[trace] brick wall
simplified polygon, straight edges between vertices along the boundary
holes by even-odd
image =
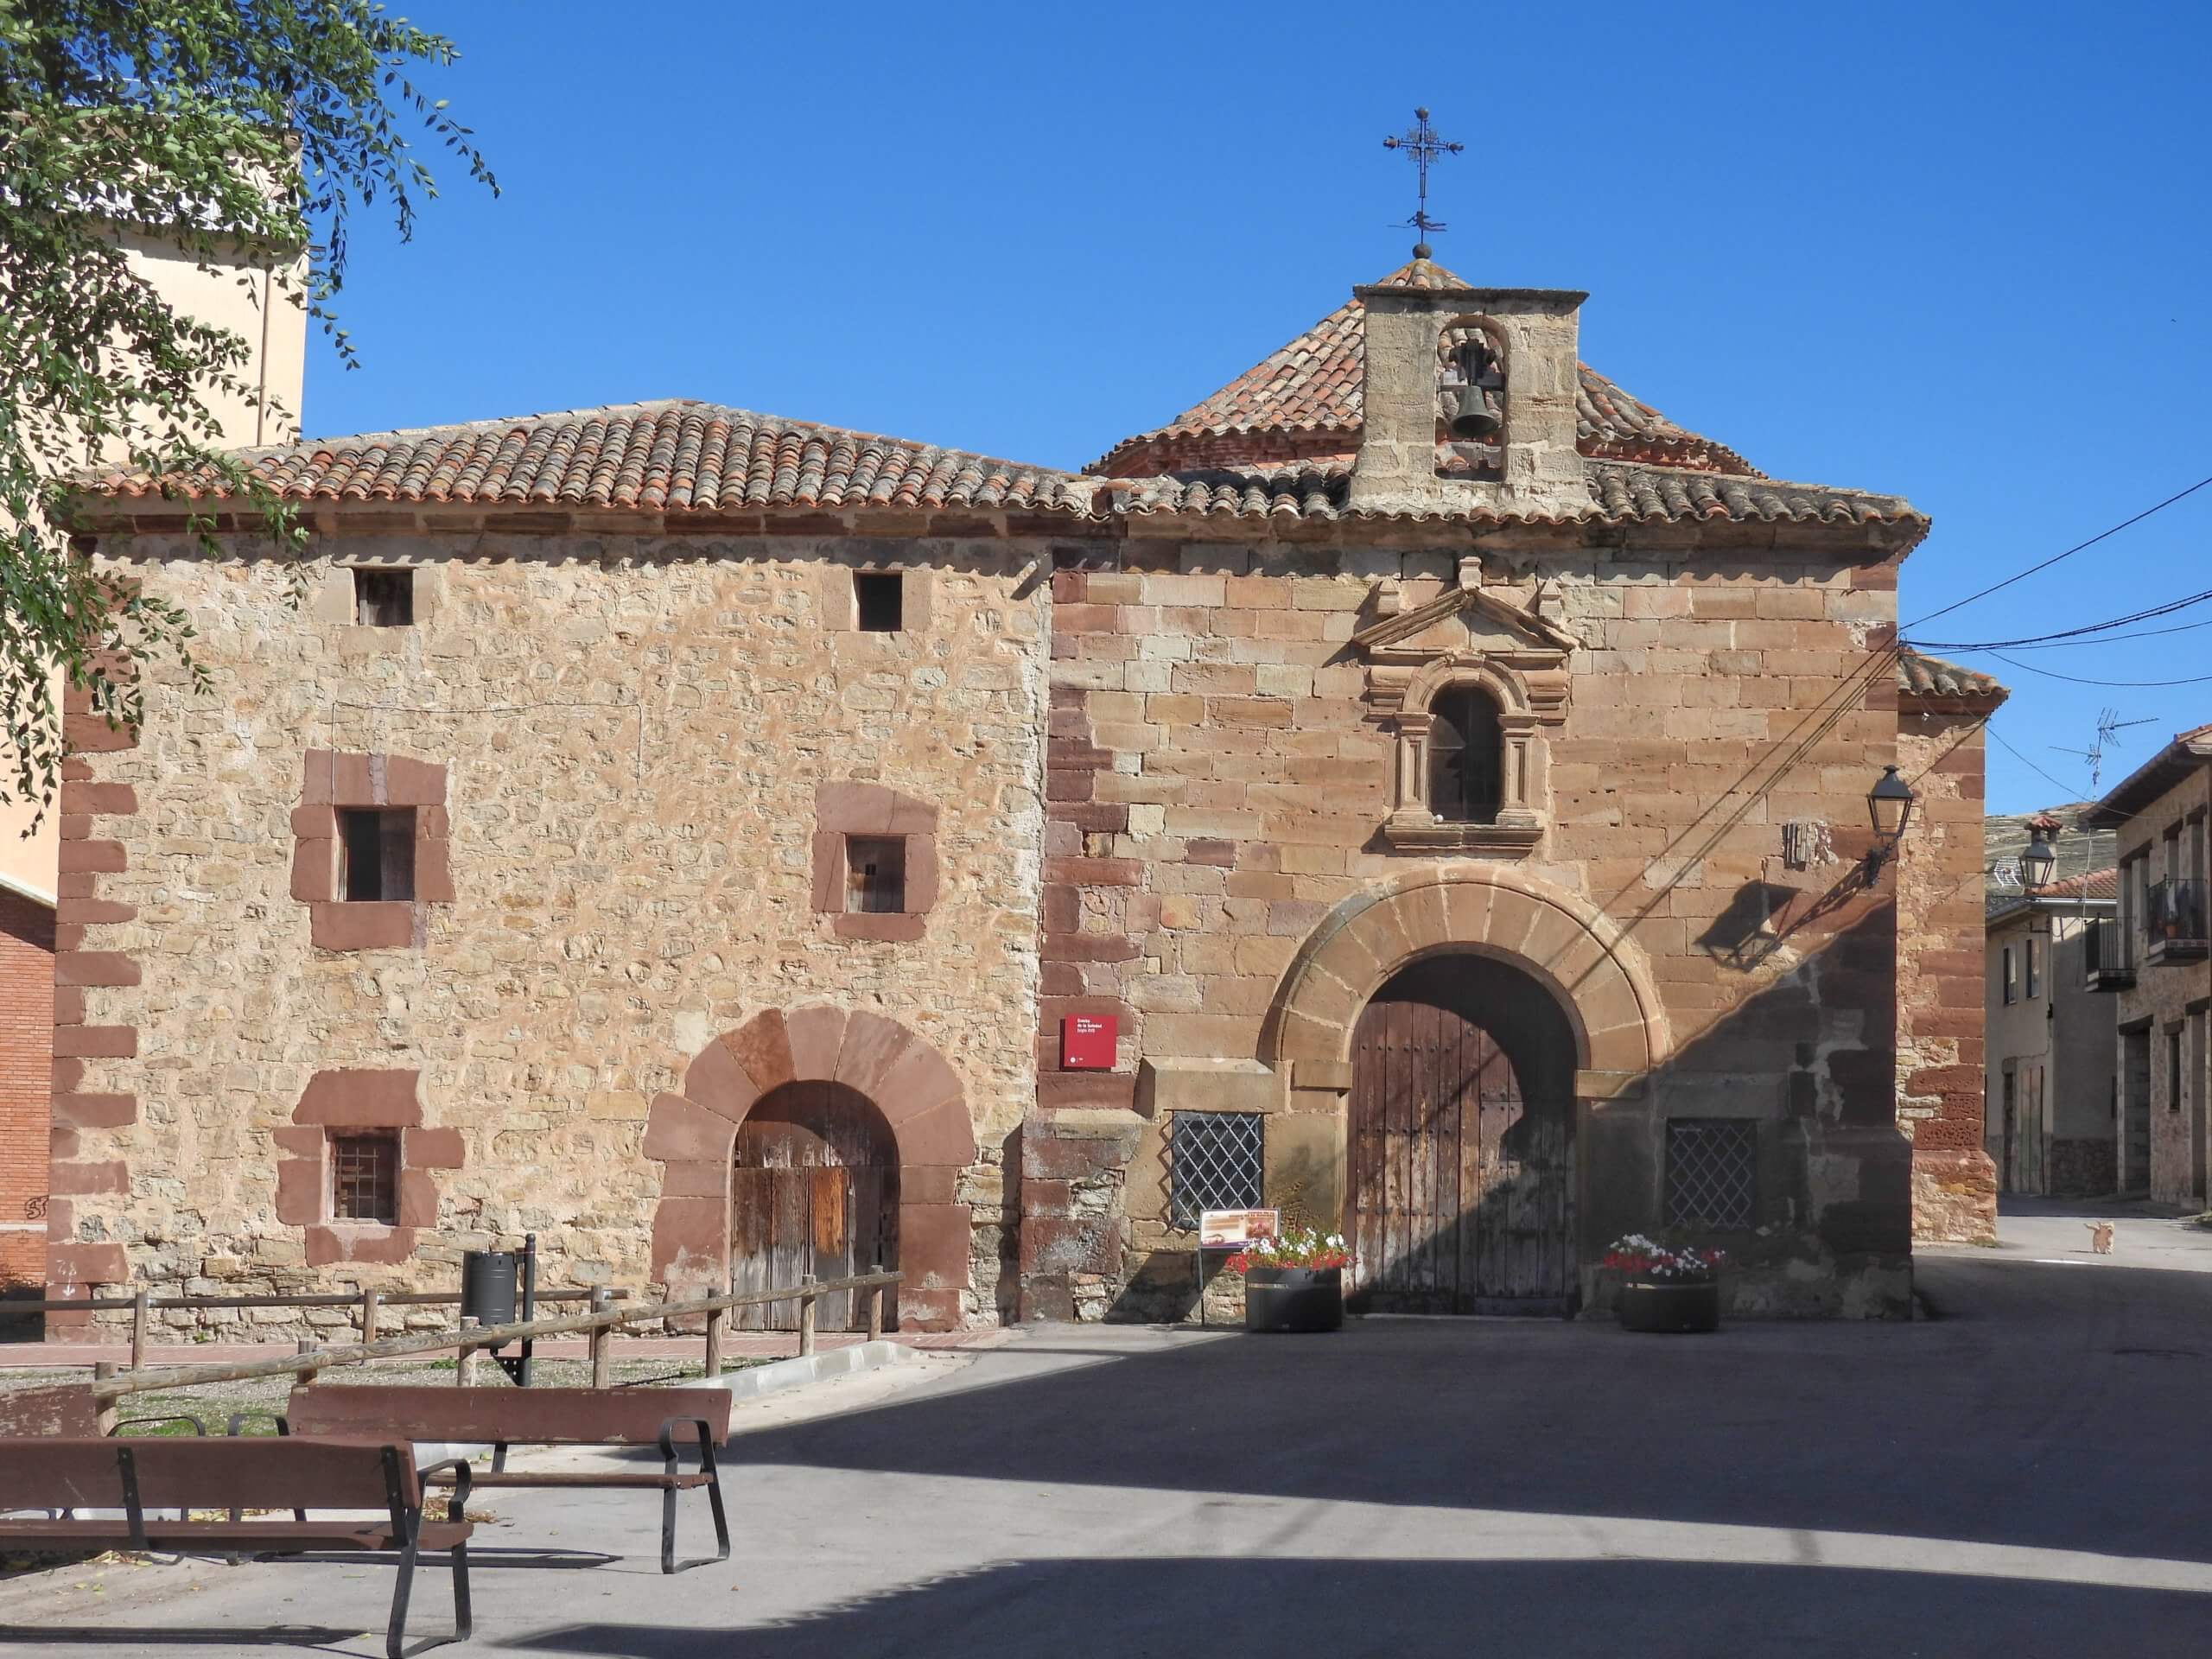
[[[54,916],[51,908],[9,890],[0,889],[0,1288],[44,1285],[50,1080],[53,1049]]]

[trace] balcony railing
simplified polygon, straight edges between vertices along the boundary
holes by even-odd
[[[2086,988],[2093,992],[2113,991],[2134,985],[2137,963],[2130,930],[2123,919],[2113,916],[2089,918],[2083,928],[2083,938]]]
[[[2149,891],[2145,918],[2146,963],[2152,966],[2204,959],[2212,946],[2212,939],[2208,939],[2205,883],[2197,880],[2169,879],[2154,885]]]

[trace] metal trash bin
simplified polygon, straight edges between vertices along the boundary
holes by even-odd
[[[474,1250],[463,1252],[460,1314],[462,1319],[474,1318],[480,1325],[490,1326],[514,1323],[517,1318],[517,1291],[520,1252],[497,1250]]]

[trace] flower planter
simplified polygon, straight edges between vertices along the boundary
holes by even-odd
[[[1674,1283],[1629,1281],[1621,1286],[1615,1303],[1619,1323],[1624,1330],[1645,1332],[1704,1332],[1717,1330],[1719,1321],[1719,1287],[1716,1280]]]
[[[1248,1332],[1314,1332],[1337,1330],[1343,1322],[1342,1268],[1253,1268],[1245,1274],[1245,1327]]]

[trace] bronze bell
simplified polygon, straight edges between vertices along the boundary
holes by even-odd
[[[1479,383],[1459,387],[1457,410],[1449,424],[1449,431],[1455,439],[1483,439],[1496,435],[1503,425],[1491,393]]]

